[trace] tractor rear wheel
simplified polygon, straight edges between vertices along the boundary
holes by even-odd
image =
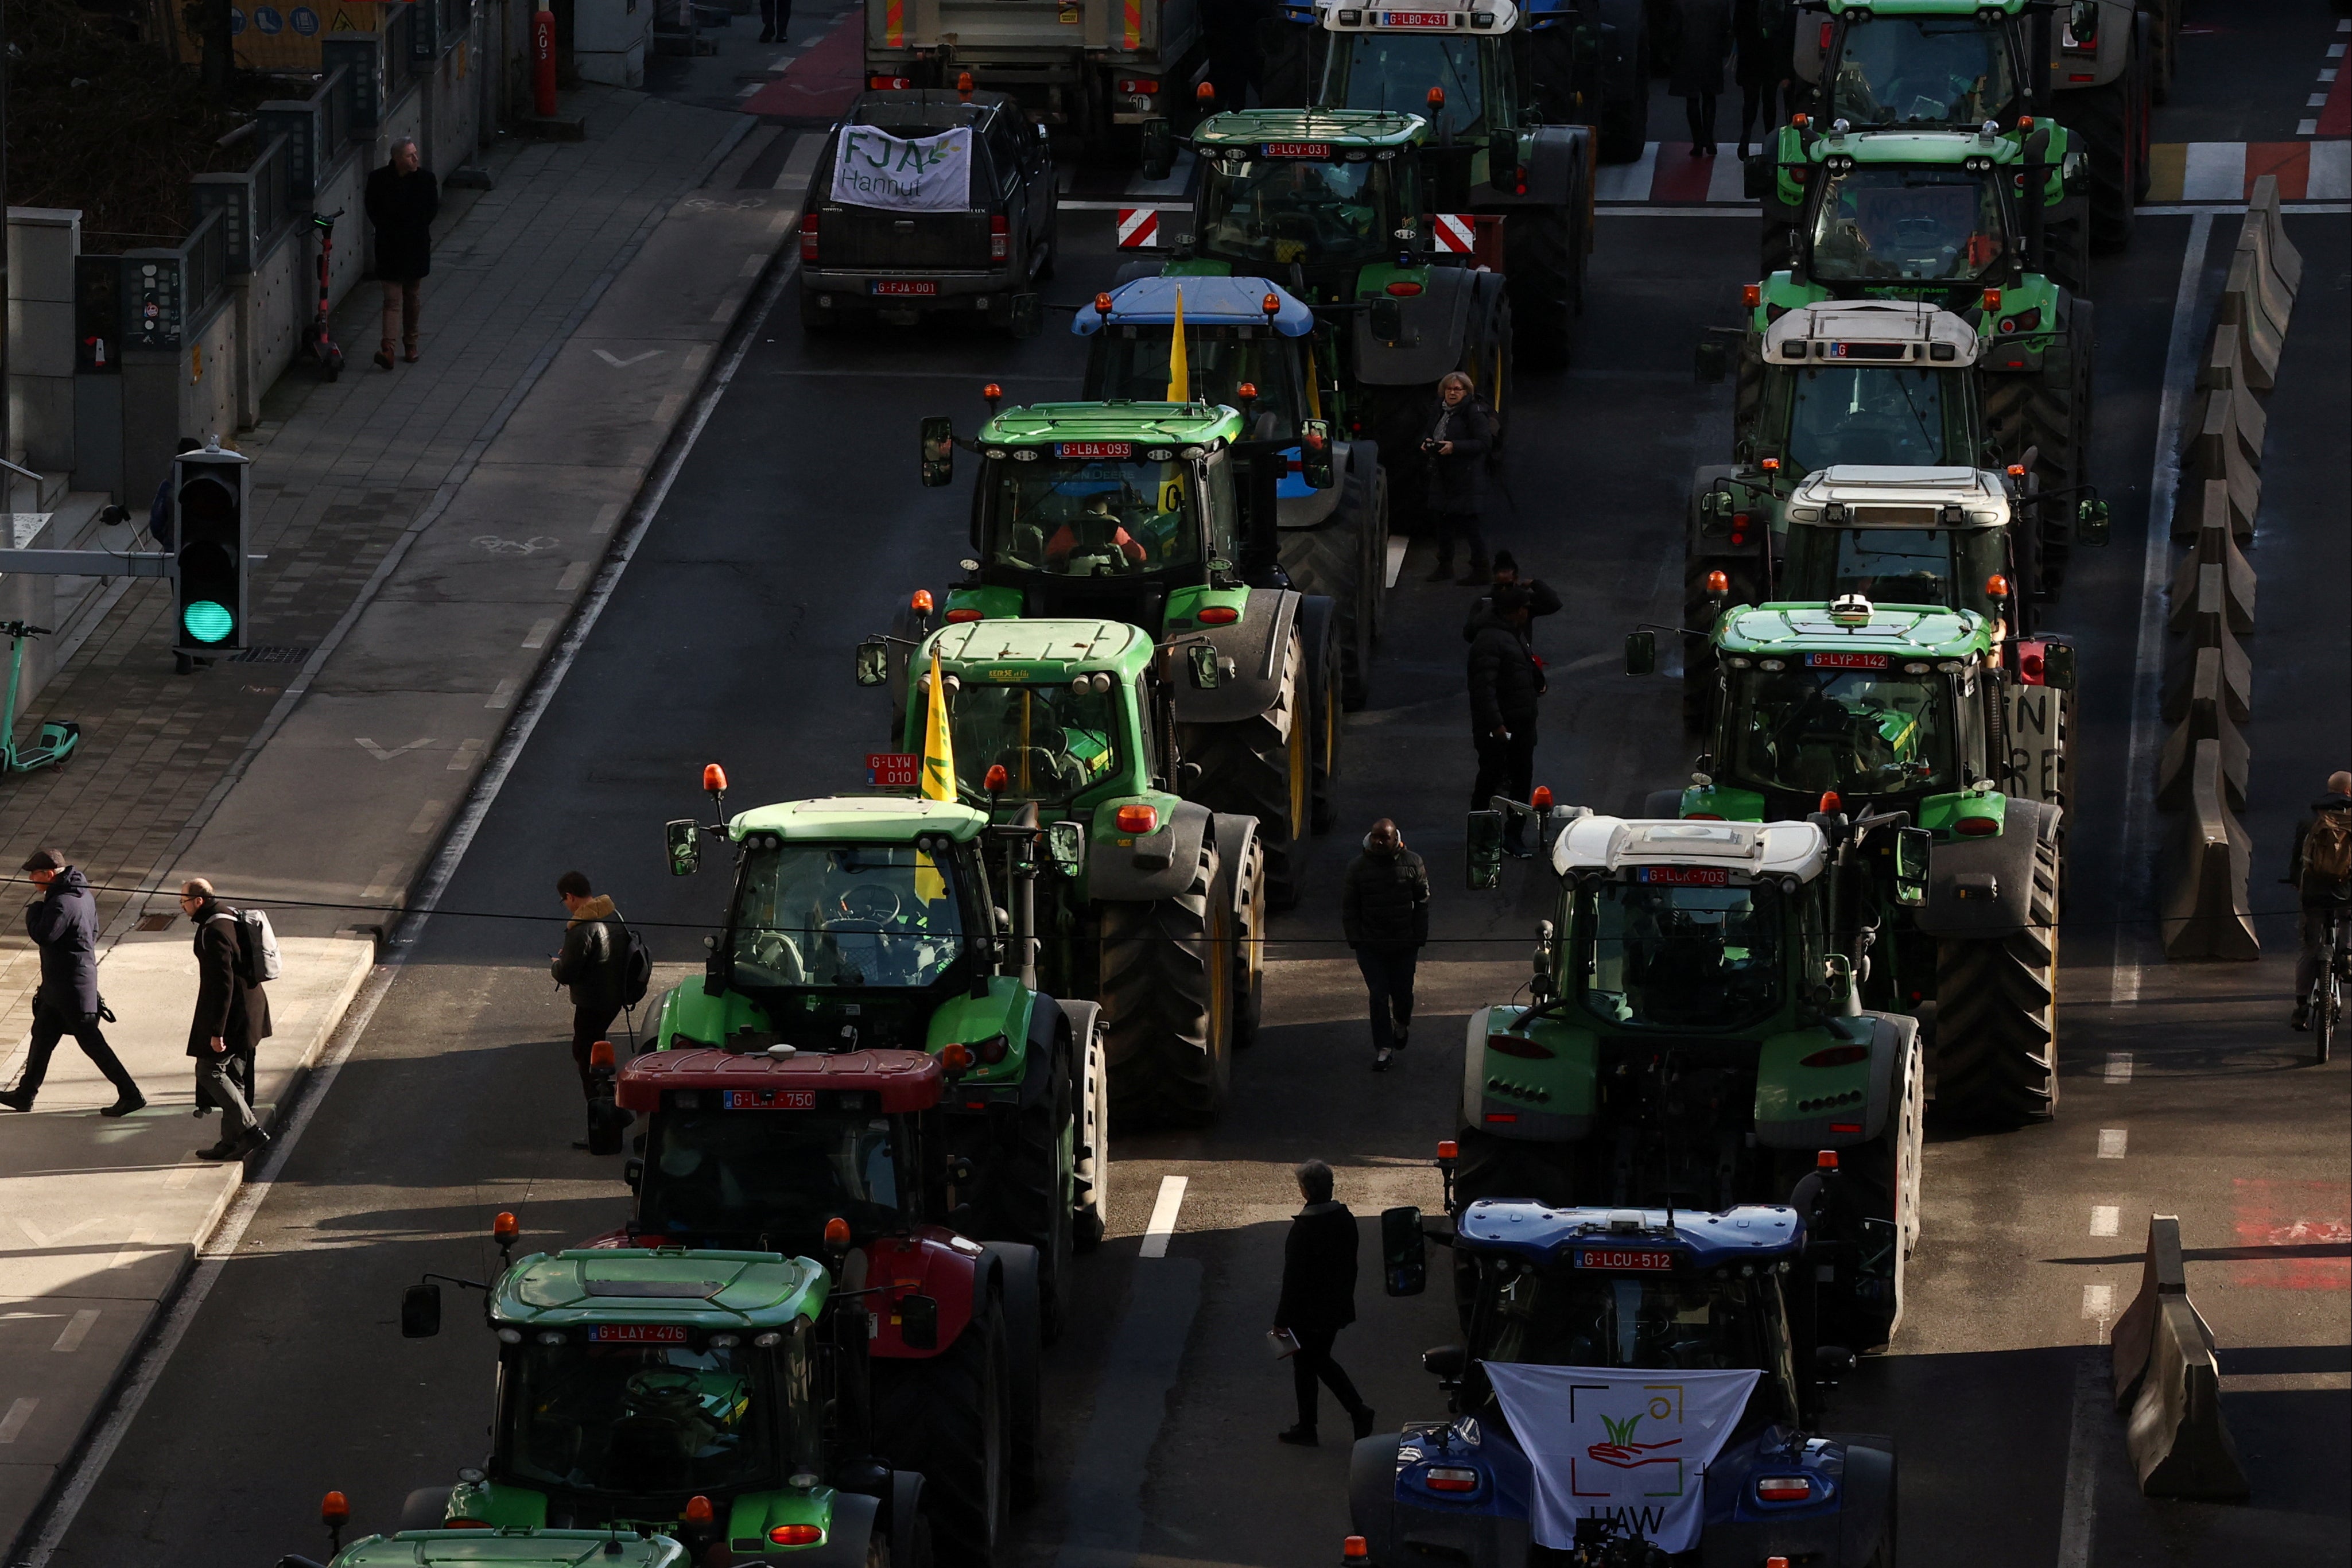
[[[1109,1070],[1100,1009],[1093,1004],[1072,1004],[1074,1059],[1079,1069],[1077,1104],[1081,1115],[1075,1128],[1073,1252],[1092,1253],[1106,1236],[1111,1173]]]
[[[1214,1119],[1229,1088],[1233,1008],[1233,923],[1229,903],[1218,896],[1222,871],[1213,844],[1203,842],[1194,877],[1183,894],[1152,902],[1106,902],[1100,906],[1101,961],[1099,994],[1113,1091],[1119,1117],[1164,1122],[1203,1124]]]
[[[1640,159],[1646,143],[1652,64],[1645,38],[1633,64],[1633,86],[1630,100],[1602,103],[1598,129],[1598,156],[1601,163],[1627,163]]]
[[[2029,927],[2000,939],[1944,938],[1937,943],[1936,1017],[1937,1103],[1941,1114],[2011,1124],[2052,1117],[2058,1097],[2054,1018],[2060,866],[2058,844],[2045,840],[2035,847]]]
[[[1254,834],[1241,865],[1228,868],[1234,925],[1231,965],[1233,995],[1231,1037],[1233,1048],[1238,1052],[1255,1044],[1261,1018],[1264,991],[1266,897],[1263,853]]]
[[[1380,499],[1377,447],[1371,442],[1352,444],[1340,495],[1331,514],[1314,528],[1282,531],[1278,538],[1280,563],[1299,593],[1329,596],[1333,602],[1332,637],[1339,653],[1346,706],[1360,708],[1366,699],[1377,631],[1375,599],[1381,579],[1366,572],[1375,546],[1385,554],[1384,527],[1385,520],[1376,510]]]
[[[876,1358],[871,1363],[875,1447],[891,1467],[922,1473],[922,1506],[932,1525],[935,1557],[951,1568],[992,1568],[1007,1552],[1012,1506],[1011,1374],[1006,1331],[992,1290],[975,1301],[973,1316],[953,1343],[933,1355],[920,1358]]]
[[[2132,237],[2135,222],[2135,193],[2137,188],[2141,131],[2137,110],[2137,71],[2128,67],[2110,83],[2064,92],[2056,112],[2062,123],[2083,139],[2085,153],[2084,166],[2089,198],[2088,236],[2092,247],[2105,253],[2123,248]]]
[[[2032,374],[1993,374],[1985,379],[1985,411],[1988,426],[1997,444],[2017,461],[2032,452],[2032,471],[2041,492],[2064,492],[2040,506],[2039,573],[2044,595],[2054,600],[2062,590],[2073,536],[2067,521],[2084,478],[2092,408],[2092,370],[2095,351],[2095,310],[2090,300],[2070,297],[2040,372]]]
[[[1285,910],[1298,902],[1303,880],[1305,843],[1309,835],[1313,766],[1313,710],[1303,640],[1295,631],[1288,641],[1276,702],[1261,713],[1234,723],[1189,725],[1179,722],[1179,753],[1202,769],[1197,797],[1211,809],[1252,816],[1258,820],[1272,908]]]
[[[1570,364],[1576,320],[1580,306],[1581,255],[1574,245],[1574,226],[1567,209],[1537,205],[1510,210],[1510,252],[1508,279],[1515,320],[1516,353],[1538,372],[1562,369]]]

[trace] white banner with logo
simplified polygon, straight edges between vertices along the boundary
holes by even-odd
[[[1577,1520],[1590,1516],[1615,1517],[1671,1554],[1696,1548],[1703,1521],[1703,1476],[1723,1447],[1761,1373],[1757,1371],[1630,1370],[1491,1363],[1484,1366],[1507,1420],[1532,1463],[1537,1490],[1530,1531],[1537,1544],[1560,1551],[1573,1546]]]
[[[921,212],[965,211],[969,209],[973,132],[965,126],[931,137],[905,141],[871,127],[845,125],[840,133],[833,185],[833,199],[841,203],[900,211]]]

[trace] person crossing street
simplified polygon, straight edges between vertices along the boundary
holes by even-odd
[[[183,911],[196,928],[194,945],[198,969],[198,989],[186,1052],[194,1060],[197,1096],[223,1110],[224,1124],[219,1142],[197,1152],[199,1158],[215,1161],[240,1159],[268,1147],[271,1141],[254,1113],[248,1093],[233,1070],[241,1062],[247,1087],[253,1082],[253,1059],[259,1042],[273,1033],[266,988],[241,973],[237,912],[220,902],[210,881],[196,878],[184,882],[179,900]]]
[[[107,1015],[98,987],[96,902],[81,872],[54,849],[35,852],[21,867],[43,895],[26,907],[26,927],[40,955],[40,979],[35,996],[26,1064],[17,1087],[0,1093],[0,1104],[18,1111],[31,1111],[57,1046],[68,1033],[117,1090],[117,1100],[100,1112],[108,1117],[123,1117],[146,1106],[145,1098],[104,1037],[100,1025]]]
[[[1395,1052],[1406,1047],[1412,1010],[1414,976],[1419,949],[1428,942],[1430,886],[1423,859],[1407,848],[1394,821],[1383,817],[1375,822],[1362,842],[1362,851],[1347,870],[1343,886],[1342,920],[1344,937],[1354,952],[1369,991],[1369,1015],[1375,1054],[1373,1071],[1386,1070]]]
[[[1470,810],[1487,810],[1490,797],[1500,793],[1516,801],[1528,801],[1531,790],[1539,697],[1546,690],[1546,676],[1525,642],[1530,610],[1529,590],[1524,584],[1496,587],[1489,614],[1476,626],[1468,658],[1468,683],[1478,768]],[[1523,857],[1524,817],[1514,812],[1505,830],[1506,847],[1514,855]]]
[[[1290,1352],[1298,1422],[1277,1435],[1281,1442],[1297,1446],[1318,1446],[1318,1382],[1328,1387],[1352,1422],[1353,1435],[1359,1439],[1370,1436],[1376,1415],[1331,1354],[1339,1331],[1355,1321],[1353,1292],[1357,1271],[1358,1237],[1355,1218],[1345,1205],[1334,1200],[1334,1174],[1328,1163],[1310,1159],[1296,1168],[1295,1175],[1303,1204],[1286,1237],[1284,1268],[1273,1332],[1294,1342],[1297,1349]]]
[[[569,917],[562,949],[552,959],[550,970],[556,984],[567,987],[573,1010],[572,1051],[584,1095],[593,1100],[598,1092],[590,1058],[595,1042],[606,1039],[624,1005],[622,966],[625,950],[623,925],[611,897],[594,894],[587,876],[576,870],[563,873],[555,887]]]
[[[2352,919],[2352,771],[2338,770],[2327,779],[2327,794],[2313,803],[2309,816],[2298,826],[2291,846],[2288,880],[2299,890],[2299,951],[2294,974],[2294,996],[2292,1026],[2299,1031],[2309,1028],[2311,994],[2319,978],[2328,924]]]

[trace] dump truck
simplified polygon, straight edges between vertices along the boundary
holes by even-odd
[[[1147,634],[1125,622],[995,619],[949,624],[916,649],[917,679],[902,721],[906,756],[923,752],[934,660],[944,688],[959,804],[923,803],[929,809],[978,819],[960,877],[984,890],[1003,889],[1033,982],[1087,1010],[1093,1039],[1092,1124],[1107,1129],[1113,1100],[1122,1120],[1200,1124],[1214,1119],[1228,1094],[1234,1053],[1254,1043],[1262,997],[1267,892],[1256,821],[1246,815],[1213,812],[1176,793],[1192,780],[1181,757],[1165,658]],[[878,637],[860,646],[859,680],[879,685],[890,649]],[[1101,1171],[1085,1166],[1091,1188],[1079,1221],[1089,1242],[1100,1235]],[[1183,666],[1215,679],[1213,655],[1204,650]]]
[[[1856,829],[1816,821],[1730,822],[1619,818],[1557,806],[1545,816],[1553,912],[1538,928],[1529,1002],[1477,1008],[1468,1021],[1458,1118],[1457,1202],[1515,1196],[1551,1205],[1672,1205],[1706,1210],[1785,1200],[1830,1149],[1860,1205],[1859,1247],[1850,1269],[1828,1290],[1853,1350],[1882,1348],[1902,1321],[1906,1261],[1917,1244],[1925,1077],[1916,1020],[1898,1011],[1865,1011],[1861,1003],[1864,965],[1842,936],[1836,835]],[[1497,879],[1499,824],[1482,812],[1471,822],[1471,888],[1491,888]],[[1906,827],[1912,858],[1924,864],[1927,835]]]
[[[1654,793],[1644,814],[1738,822],[1850,814],[1854,822],[1900,813],[1927,840],[1883,832],[1836,849],[1859,868],[1835,930],[1854,931],[1864,1004],[1927,1018],[1934,1100],[1942,1114],[2012,1122],[2051,1116],[2057,1099],[2054,1022],[2063,806],[2074,648],[2062,637],[2000,638],[1997,624],[1969,610],[1876,605],[1856,595],[1825,604],[1778,603],[1727,609],[1711,636],[1717,672],[1708,744],[1687,787]],[[1628,637],[1628,671],[1646,674],[1656,666],[1654,628]],[[1897,858],[1898,842],[1929,850],[1924,890]]]

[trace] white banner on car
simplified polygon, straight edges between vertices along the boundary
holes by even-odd
[[[969,210],[973,132],[967,126],[930,137],[905,141],[869,126],[845,126],[840,134],[832,191],[833,200],[847,204],[900,211],[935,212]]]
[[[1704,1474],[1726,1442],[1760,1374],[1758,1371],[1631,1370],[1487,1363],[1485,1368],[1512,1430],[1530,1459],[1537,1487],[1530,1533],[1538,1544],[1559,1551],[1573,1547],[1577,1520],[1589,1516],[1615,1518],[1672,1555],[1696,1548],[1703,1521]]]

